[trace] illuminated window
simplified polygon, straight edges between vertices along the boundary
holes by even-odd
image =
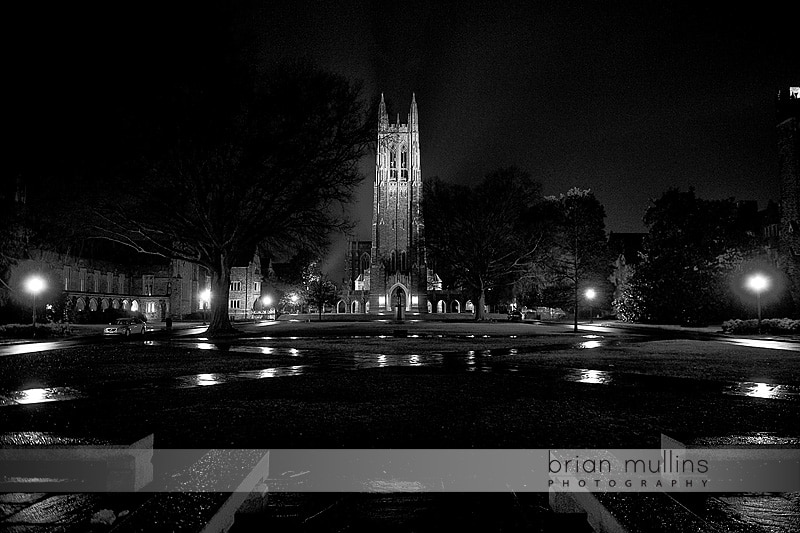
[[[230,290],[233,291],[241,291],[242,289],[242,285],[241,281],[232,281],[230,284]]]
[[[232,299],[230,300],[229,301],[229,308],[232,309],[241,309],[241,300],[236,299]]]
[[[408,180],[408,152],[404,150],[401,153],[401,176],[403,180]]]

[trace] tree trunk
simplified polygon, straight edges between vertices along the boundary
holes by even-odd
[[[578,332],[578,291],[577,278],[574,289],[574,332]]]
[[[216,267],[211,271],[211,290],[212,296],[210,305],[211,315],[207,332],[207,336],[212,337],[228,334],[235,331],[230,322],[228,311],[228,304],[230,284],[230,276],[231,268],[226,254],[222,253],[218,258]]]
[[[477,303],[475,307],[475,320],[480,321],[485,320],[485,289],[481,288],[480,291]]]

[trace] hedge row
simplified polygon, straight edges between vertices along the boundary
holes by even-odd
[[[0,325],[0,338],[34,338],[32,325],[18,324],[9,324],[5,325]],[[37,324],[35,338],[46,338],[66,335],[65,327],[61,324],[52,323],[48,324]]]
[[[787,318],[779,319],[763,319],[761,322],[761,333],[786,334],[800,334],[800,320],[794,320]],[[752,319],[745,320],[735,319],[731,319],[723,323],[722,327],[724,332],[731,333],[758,333],[758,319]]]

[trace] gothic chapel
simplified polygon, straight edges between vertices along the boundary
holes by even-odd
[[[440,289],[441,283],[435,275],[427,271],[423,241],[424,227],[422,212],[422,184],[417,103],[413,94],[407,124],[401,124],[399,113],[395,123],[390,123],[383,95],[381,95],[379,115],[371,233],[371,241],[351,241],[347,258],[346,273],[350,279],[348,312],[355,313],[386,314],[394,312],[398,305],[407,313],[429,313],[428,290]]]

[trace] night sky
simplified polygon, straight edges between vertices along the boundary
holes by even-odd
[[[418,102],[423,178],[437,176],[447,181],[471,183],[497,167],[514,165],[530,172],[550,195],[576,186],[593,189],[606,208],[608,230],[620,232],[644,231],[641,219],[649,201],[671,186],[694,187],[702,198],[758,199],[761,207],[778,196],[774,99],[778,86],[799,83],[797,25],[788,3],[744,9],[734,2],[713,7],[658,5],[654,2],[299,2],[233,3],[233,28],[254,42],[263,61],[307,56],[327,68],[363,82],[364,96],[373,106],[384,92],[391,119],[406,122],[412,91]],[[115,115],[107,109],[141,105],[136,91],[157,91],[160,83],[191,75],[192,65],[202,65],[203,54],[213,53],[215,24],[228,19],[196,14],[197,8],[129,3],[112,9],[67,6],[53,12],[42,6],[28,7],[10,17],[14,47],[9,67],[14,90],[11,121],[17,157],[13,171],[54,174],[53,168],[78,166],[114,126]],[[362,161],[366,178],[352,209],[360,238],[369,239],[374,156]]]

